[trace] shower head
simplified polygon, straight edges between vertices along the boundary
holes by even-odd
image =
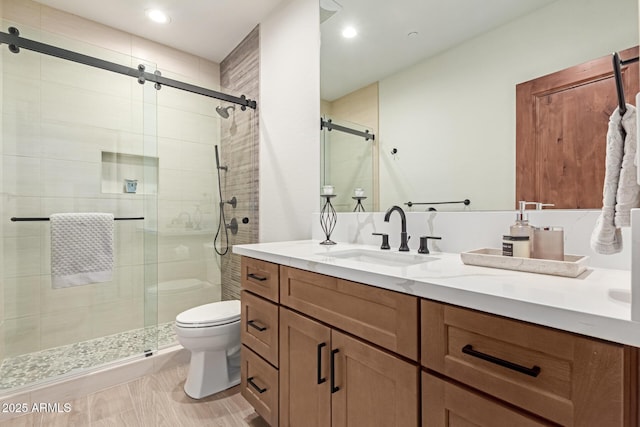
[[[229,118],[229,110],[235,110],[235,106],[230,106],[226,107],[218,106],[217,108],[216,106],[216,111],[221,117],[225,119]]]

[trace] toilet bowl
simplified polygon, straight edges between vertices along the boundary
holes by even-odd
[[[191,357],[188,375],[184,387],[186,394],[195,399],[200,399],[239,384],[240,380],[240,318],[241,306],[239,300],[233,300],[207,304],[192,308],[181,313],[176,317],[175,329],[178,340],[183,347],[191,352]]]

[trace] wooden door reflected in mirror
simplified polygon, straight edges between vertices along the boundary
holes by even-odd
[[[612,63],[612,56],[608,55],[588,62],[517,85],[516,96],[516,200],[537,201],[554,204],[556,209],[601,209],[605,167],[606,139],[610,117],[618,105],[618,101]],[[640,91],[638,62],[622,66],[622,78],[626,102],[635,106],[635,94]],[[619,52],[623,61],[638,57],[638,47]]]

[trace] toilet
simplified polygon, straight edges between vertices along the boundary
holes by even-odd
[[[195,399],[200,399],[239,384],[240,380],[240,327],[241,305],[239,300],[232,300],[207,304],[192,308],[181,313],[176,317],[175,328],[178,340],[183,347],[191,352],[189,371],[184,387],[186,394]]]

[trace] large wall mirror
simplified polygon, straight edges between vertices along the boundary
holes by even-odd
[[[355,205],[352,192],[362,187],[367,195],[365,210],[384,210],[393,205],[405,206],[407,202],[421,203],[471,200],[471,204],[436,205],[438,210],[513,210],[516,202],[516,85],[638,45],[638,0],[459,0],[453,1],[431,0],[321,0],[321,110],[324,118],[375,134],[375,140],[338,136],[336,131],[323,131],[322,182],[335,186],[336,193],[346,195],[337,208],[341,211],[352,211]],[[433,205],[414,205],[413,211],[422,211]],[[342,34],[350,26],[353,30],[348,38]],[[615,100],[616,90],[612,79],[611,95]],[[558,200],[538,200],[557,204]],[[364,172],[368,179],[357,177]]]

